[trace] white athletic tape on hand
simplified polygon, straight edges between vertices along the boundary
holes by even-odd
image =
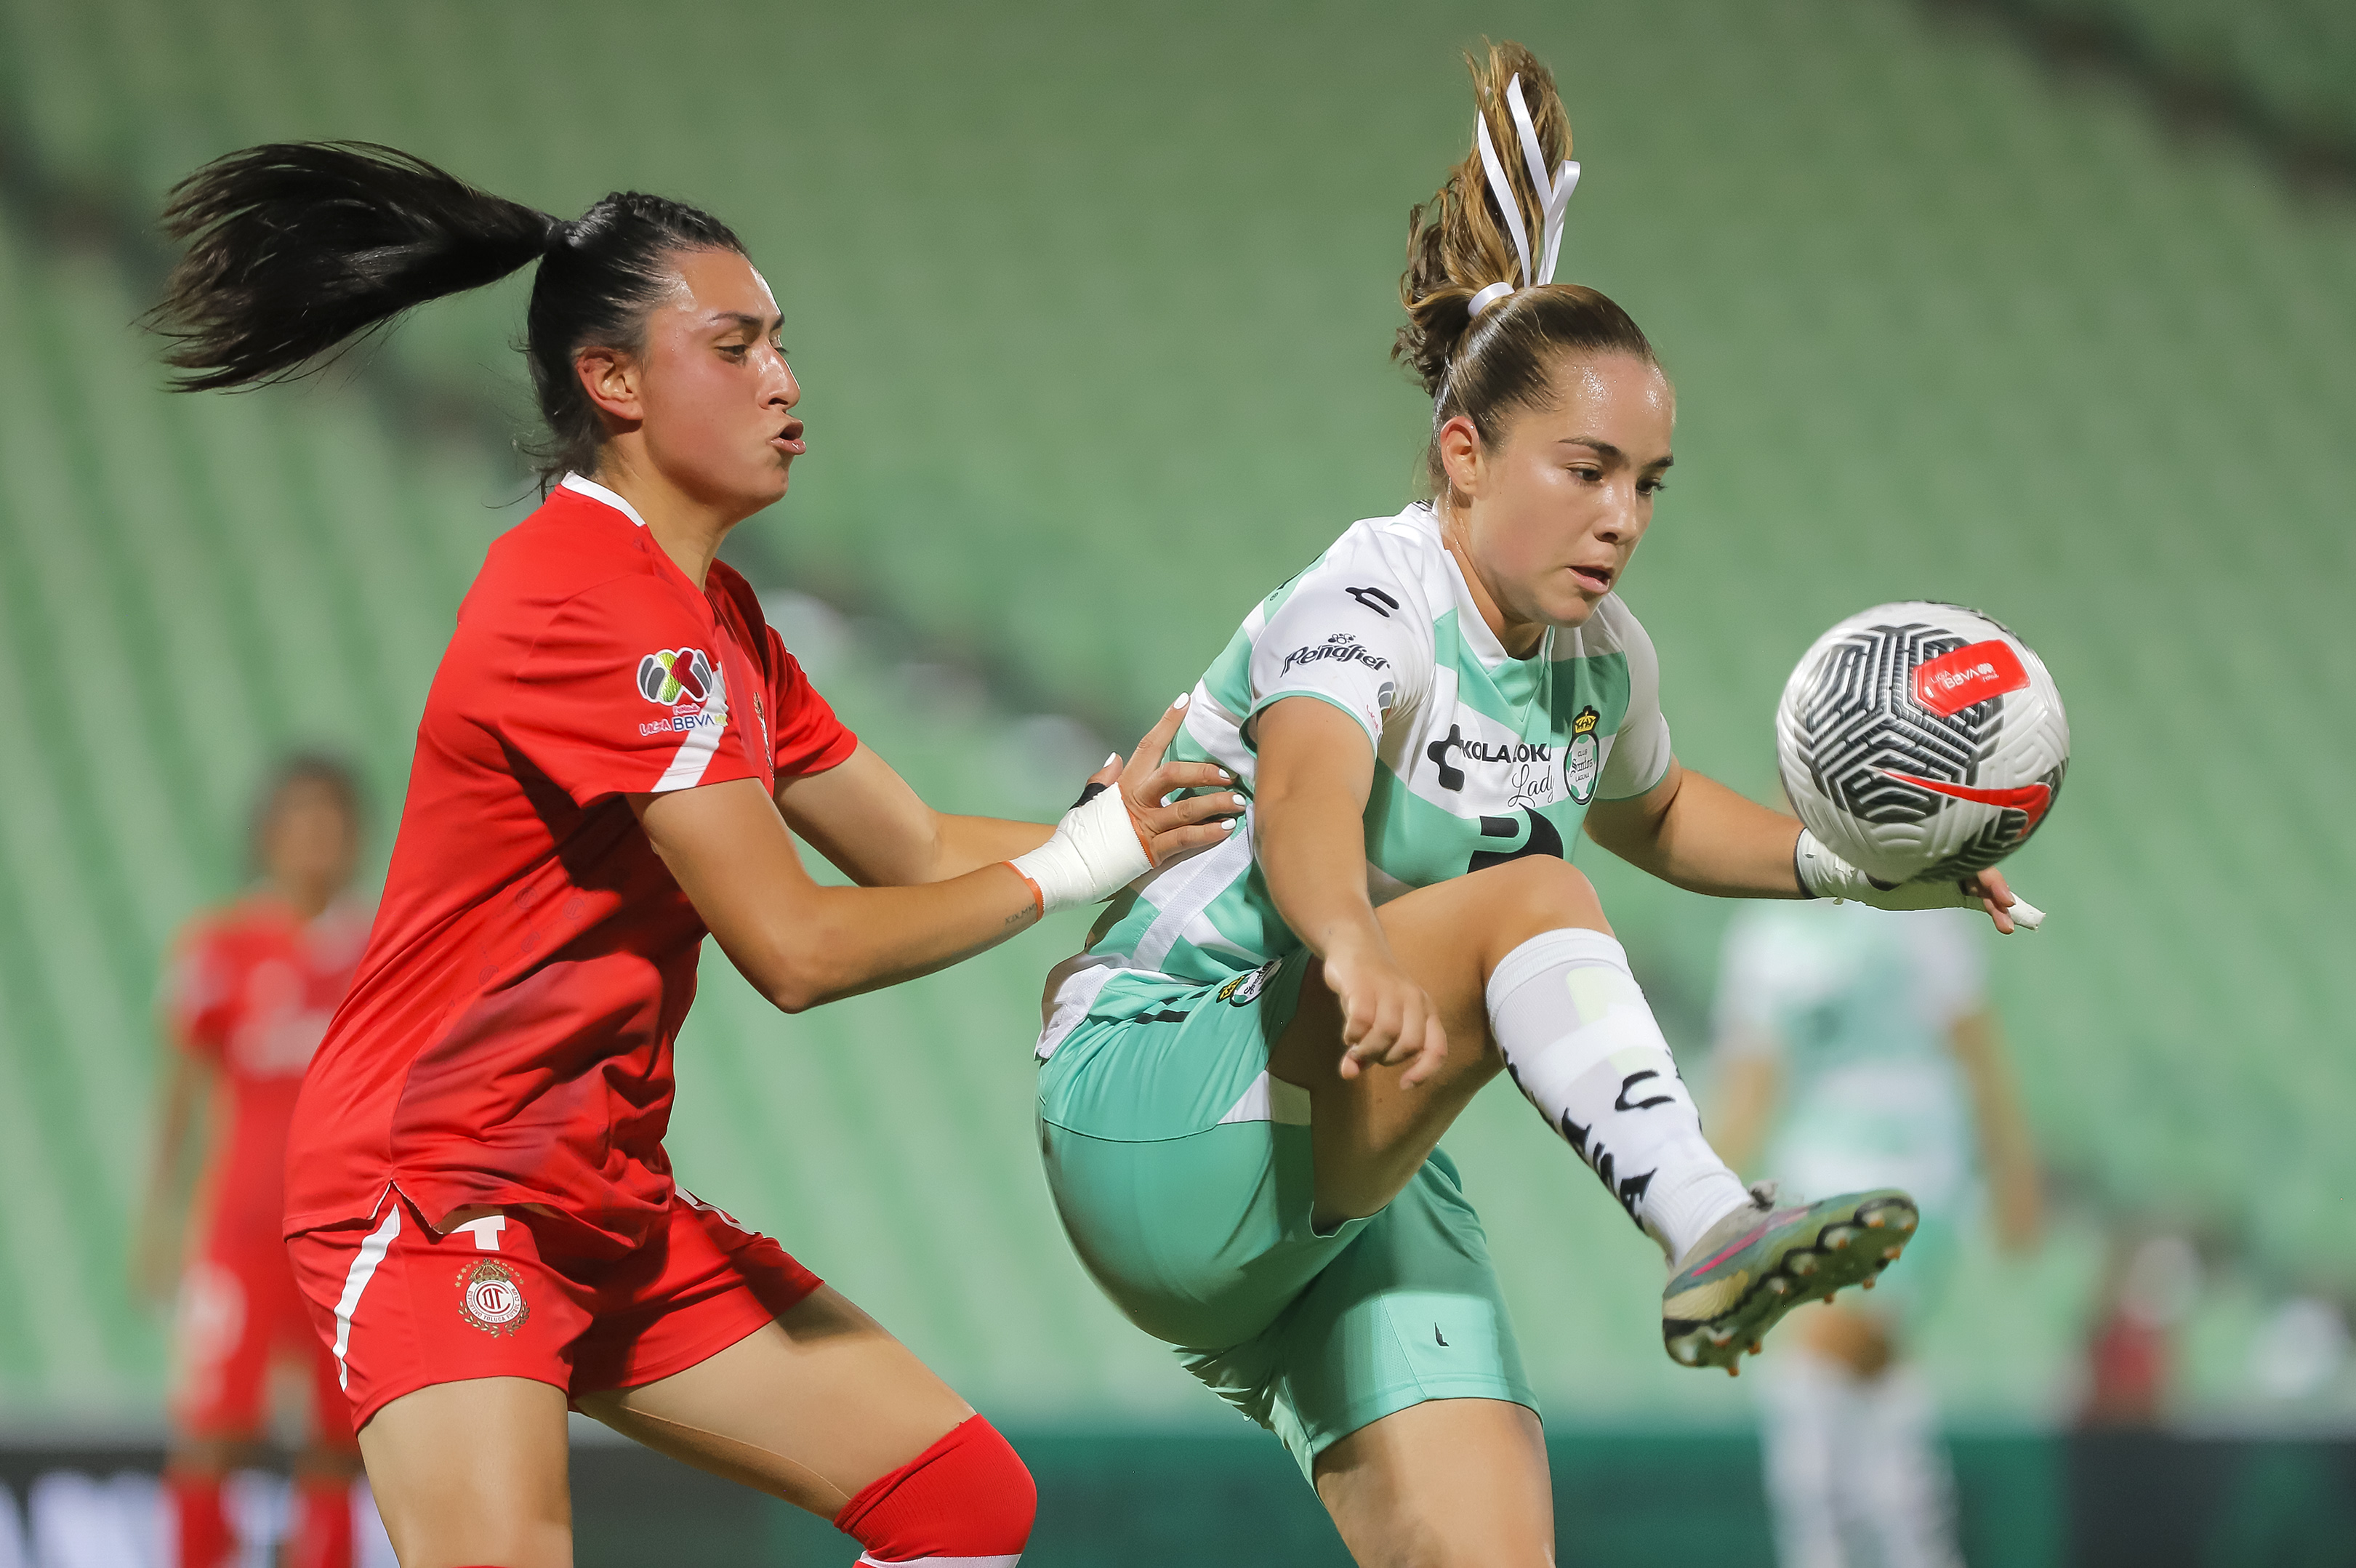
[[[1097,903],[1151,869],[1151,862],[1122,789],[1116,784],[1067,811],[1048,841],[1009,863],[1034,886],[1043,915],[1065,908]]]
[[[1956,881],[1914,881],[1886,887],[1875,883],[1867,874],[1826,846],[1804,826],[1794,846],[1794,867],[1803,890],[1812,897],[1852,900],[1884,910],[1911,911],[1945,908],[1980,908],[1984,900],[1979,893],[1966,890]],[[2043,922],[2044,913],[2017,897],[2008,912],[2018,927],[2036,930]]]
[[[1043,915],[1060,908],[1098,902],[1151,868],[1141,832],[1132,817],[1124,792],[1118,782],[1077,804],[1064,815],[1051,837],[1037,848],[1008,863],[1033,885]]]

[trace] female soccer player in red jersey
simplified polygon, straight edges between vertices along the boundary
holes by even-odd
[[[896,1340],[777,1247],[674,1185],[661,1142],[672,1095],[670,1057],[706,931],[763,993],[788,1012],[928,972],[1007,939],[1050,908],[1098,899],[1171,854],[1223,838],[1234,796],[1167,797],[1226,780],[1215,764],[1162,762],[1177,708],[1056,827],[937,814],[835,718],[716,551],[731,526],[781,498],[804,435],[772,293],[731,231],[708,214],[654,196],[611,194],[571,222],[487,195],[403,154],[352,144],[250,148],[200,170],[176,192],[166,222],[188,244],[159,313],[190,390],[281,380],[421,301],[484,284],[535,262],[526,350],[548,434],[546,504],[492,545],[429,693],[383,900],[359,975],[306,1079],[291,1137],[284,1228],[298,1279],[337,1366],[380,1508],[405,1568],[541,1568],[571,1561],[564,1415],[569,1404],[658,1449],[830,1517],[867,1548],[862,1563],[1014,1563],[1028,1536],[1034,1492],[1006,1443]],[[862,886],[821,887],[803,869],[788,826]]]
[[[353,1559],[351,1489],[359,1466],[332,1358],[316,1335],[289,1267],[281,1230],[287,1133],[303,1074],[350,981],[368,934],[368,912],[348,895],[363,834],[358,788],[350,772],[329,757],[304,755],[283,763],[262,791],[252,831],[262,884],[241,899],[194,919],[179,938],[163,998],[164,1030],[172,1043],[147,1196],[135,1233],[134,1270],[144,1294],[161,1299],[177,1286],[175,1440],[165,1482],[180,1568],[222,1568],[238,1544],[222,1505],[223,1475],[265,1426],[264,1384],[273,1361],[299,1363],[311,1387],[310,1438],[295,1461],[296,1501],[289,1568],[349,1568]],[[209,1099],[212,1141],[198,1187],[184,1267],[173,1251],[171,1213],[198,1101]]]

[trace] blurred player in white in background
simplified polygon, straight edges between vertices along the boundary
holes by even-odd
[[[1997,1019],[1984,994],[1982,961],[1970,916],[1946,911],[1897,916],[1855,904],[1749,906],[1735,917],[1727,939],[1716,1020],[1719,1105],[1711,1140],[1735,1169],[1773,1168],[1789,1187],[1784,1199],[1890,1184],[1912,1192],[1923,1216],[1905,1269],[1887,1275],[1878,1294],[1796,1311],[1762,1395],[1766,1477],[1782,1568],[1951,1568],[1959,1563],[1951,1478],[1928,1389],[1904,1359],[1904,1329],[1922,1316],[1954,1262],[1961,1228],[1985,1192],[1999,1241],[2010,1251],[2033,1247],[2040,1220],[2038,1175]]]

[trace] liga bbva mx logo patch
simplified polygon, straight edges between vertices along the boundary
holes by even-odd
[[[498,1262],[485,1259],[459,1271],[460,1315],[471,1325],[497,1337],[512,1334],[528,1320],[530,1308],[511,1271]]]
[[[712,666],[701,649],[659,650],[643,657],[637,670],[637,685],[644,698],[663,707],[672,707],[683,703],[704,703],[714,686]]]

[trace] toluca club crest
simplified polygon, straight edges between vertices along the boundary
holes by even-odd
[[[530,1309],[511,1272],[498,1261],[483,1260],[459,1272],[460,1314],[468,1323],[496,1337],[511,1334],[528,1320]]]

